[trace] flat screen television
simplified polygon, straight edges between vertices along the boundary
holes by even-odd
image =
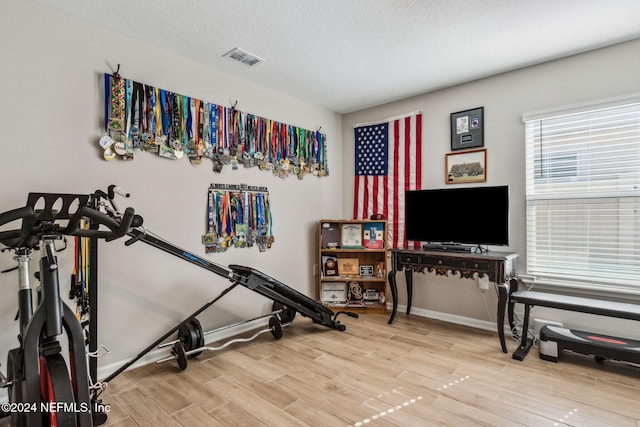
[[[490,245],[505,246],[509,244],[509,186],[491,186],[489,187],[470,187],[451,189],[415,190],[405,192],[405,236],[409,240],[433,243],[450,244]]]

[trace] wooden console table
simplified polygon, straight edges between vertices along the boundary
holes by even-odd
[[[438,275],[448,276],[450,272],[459,273],[462,278],[473,278],[476,273],[480,276],[487,275],[490,281],[501,285],[514,276],[515,260],[518,255],[514,253],[496,252],[478,253],[391,249],[392,267],[388,277],[393,303],[393,309],[388,323],[392,324],[397,312],[397,287],[395,275],[399,271],[404,270],[407,289],[407,307],[406,314],[410,314],[413,290],[413,272],[434,272]],[[503,352],[507,352],[504,334],[504,326],[505,304],[498,304],[498,332]]]

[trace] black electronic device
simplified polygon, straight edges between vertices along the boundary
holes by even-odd
[[[545,360],[550,361],[557,362],[561,352],[564,349],[587,355],[592,355],[599,360],[610,359],[635,363],[640,363],[640,342],[635,340],[569,329],[555,326],[545,325],[540,331],[540,357]]]
[[[509,186],[488,186],[486,187],[470,187],[450,189],[415,190],[405,191],[405,235],[408,240],[435,243],[454,249],[456,244],[508,246],[509,242]]]

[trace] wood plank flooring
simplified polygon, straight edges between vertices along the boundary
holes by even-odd
[[[190,359],[186,370],[180,371],[175,362],[147,366],[126,372],[112,381],[102,398],[112,408],[106,425],[113,427],[136,426],[453,426],[591,426],[640,427],[640,368],[616,362],[597,363],[589,356],[563,353],[558,364],[541,360],[535,347],[522,362],[511,359],[511,352],[518,346],[515,341],[508,341],[509,354],[501,353],[497,334],[418,317],[399,315],[393,325],[387,325],[385,315],[364,315],[357,319],[343,317],[346,332],[330,330],[297,315],[292,326],[284,329],[284,338],[277,340],[265,333],[252,342],[235,344],[219,352],[205,352],[196,359]]]
[[[509,342],[510,354],[502,353],[495,333],[412,316],[399,316],[393,325],[387,325],[387,315],[365,315],[357,319],[343,318],[347,330],[342,333],[324,328],[298,316],[293,326],[285,329],[283,339],[276,341],[267,333],[248,343],[235,344],[220,352],[207,352],[190,361],[186,371],[179,371],[175,363],[149,366],[128,372],[113,381],[104,397],[111,406],[108,425],[113,427],[142,425],[225,426],[427,426],[431,425],[468,426],[640,426],[640,407],[636,404],[640,391],[640,368],[616,362],[596,363],[592,357],[563,353],[560,363],[542,361],[534,348],[523,362],[512,360],[511,353],[518,344],[514,341]]]

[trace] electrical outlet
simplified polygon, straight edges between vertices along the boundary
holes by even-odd
[[[312,274],[315,276],[319,275],[318,274],[318,268],[319,268],[318,264],[313,264],[312,270]]]

